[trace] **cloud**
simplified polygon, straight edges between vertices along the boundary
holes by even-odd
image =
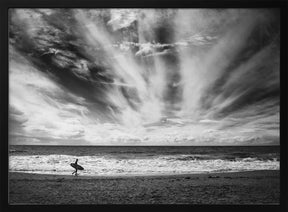
[[[9,64],[10,96],[9,132],[11,136],[26,137],[22,141],[29,143],[29,138],[35,138],[34,142],[53,143],[127,145],[220,145],[276,143],[279,136],[279,40],[277,36],[277,27],[271,27],[278,23],[274,16],[277,11],[267,10],[227,9],[220,10],[208,9],[175,10],[139,9],[84,10],[80,9],[55,9],[51,10],[17,9],[11,12]]]
[[[128,27],[135,21],[137,20],[137,18],[138,10],[132,9],[124,9],[120,10],[110,10],[111,14],[111,19],[106,23],[111,26],[113,26],[112,27],[114,31],[117,30]]]
[[[83,127],[82,120],[84,119],[87,112],[87,108],[79,103],[84,103],[83,98],[75,96],[71,94],[65,94],[65,90],[64,90],[46,75],[40,72],[28,62],[14,51],[13,52],[18,59],[18,62],[14,61],[10,61],[9,66],[9,81],[10,79],[9,98],[11,120],[15,119],[22,124],[21,125],[26,136],[61,138],[65,138],[69,139],[69,137],[77,135]],[[67,95],[74,102],[66,102],[63,96]],[[12,131],[16,129],[11,129]]]

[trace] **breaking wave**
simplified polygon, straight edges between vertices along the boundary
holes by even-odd
[[[234,160],[226,159],[218,159],[201,155],[165,155],[137,158],[116,158],[104,156],[97,156],[77,156],[79,160],[79,164],[86,168],[79,173],[84,176],[110,176],[123,175],[127,176],[140,175],[152,175],[175,174],[200,173],[234,172],[260,170],[279,170],[280,163],[278,158],[272,158],[268,159],[248,157],[246,158],[235,158]],[[71,175],[74,169],[69,164],[75,160],[76,156],[69,155],[34,155],[30,156],[26,155],[19,156],[15,155],[11,155],[9,159],[9,170],[13,172],[20,172],[44,174]]]

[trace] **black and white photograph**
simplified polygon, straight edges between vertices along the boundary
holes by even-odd
[[[278,8],[11,8],[8,12],[9,101],[8,128],[9,144],[8,163],[8,201],[12,205],[82,205],[146,204],[229,205],[280,205],[280,12]]]

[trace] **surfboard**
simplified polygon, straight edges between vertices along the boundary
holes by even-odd
[[[69,164],[74,168],[76,169],[77,168],[79,170],[83,170],[85,169],[81,166],[77,164],[73,163]]]

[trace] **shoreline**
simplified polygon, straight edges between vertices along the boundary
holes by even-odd
[[[50,205],[59,204],[213,204],[279,204],[280,200],[280,170],[264,170],[262,171],[255,171],[222,173],[194,174],[143,176],[114,176],[106,177],[100,176],[96,177],[90,176],[50,175],[45,175],[9,172],[9,204],[46,204]]]
[[[280,170],[249,170],[245,171],[223,172],[218,172],[196,173],[185,173],[177,174],[171,173],[173,174],[162,174],[164,173],[158,174],[145,174],[139,175],[141,174],[127,175],[82,175],[80,171],[79,176],[60,174],[29,173],[25,172],[9,171],[8,176],[9,178],[14,179],[27,179],[27,178],[40,180],[60,178],[73,179],[81,179],[85,180],[92,179],[115,179],[136,178],[165,178],[176,177],[174,178],[181,177],[202,177],[208,175],[218,175],[225,176],[244,175],[248,173],[252,174],[254,173],[271,172],[271,173],[279,171],[280,173]]]

